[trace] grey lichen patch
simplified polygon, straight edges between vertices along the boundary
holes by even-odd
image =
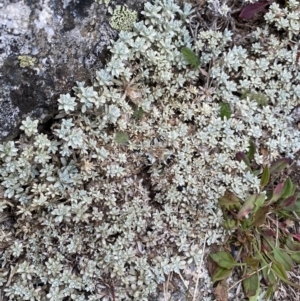
[[[110,1],[111,0],[96,0],[94,1],[100,4],[100,5],[103,4],[107,7],[109,5]]]
[[[18,57],[19,63],[21,68],[29,67],[33,67],[36,60],[36,58],[26,55],[21,55],[19,56]]]
[[[124,31],[130,31],[137,19],[137,12],[135,11],[130,10],[126,5],[124,6],[117,5],[115,10],[109,9],[109,11],[112,15],[110,22],[111,27],[119,31],[123,30]]]

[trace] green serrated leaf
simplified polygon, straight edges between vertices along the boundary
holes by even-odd
[[[220,104],[220,116],[223,121],[225,117],[228,119],[231,117],[231,112],[230,105],[228,103],[222,102]]]
[[[183,55],[185,59],[193,68],[197,68],[199,67],[201,62],[200,61],[199,57],[189,48],[187,47],[183,47],[181,50],[181,52]]]
[[[221,251],[216,253],[210,254],[210,258],[215,262],[221,267],[223,268],[230,269],[236,265],[236,263],[233,257],[230,253],[223,251]]]
[[[261,180],[260,184],[261,188],[265,187],[269,182],[270,178],[270,170],[268,166],[265,166],[263,170],[262,177],[261,175]]]

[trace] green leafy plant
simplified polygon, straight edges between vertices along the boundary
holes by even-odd
[[[183,55],[185,59],[192,67],[196,69],[197,68],[200,66],[200,60],[198,56],[189,48],[187,47],[183,47],[182,49],[181,47],[181,52]]]
[[[120,144],[125,144],[129,141],[129,137],[127,133],[123,132],[117,132],[115,135],[115,141]]]
[[[134,111],[133,115],[135,118],[139,120],[140,119],[142,119],[145,113],[141,107],[139,107]]]
[[[244,90],[241,96],[243,98],[247,98],[248,96],[250,100],[253,101],[257,102],[259,106],[264,106],[268,104],[267,97],[262,93],[258,93],[248,90]]]
[[[228,278],[235,267],[241,268],[243,286],[245,294],[252,301],[256,300],[260,289],[260,282],[268,287],[264,298],[270,299],[276,291],[280,280],[292,286],[300,288],[300,286],[293,283],[288,279],[287,272],[292,270],[295,263],[300,264],[300,235],[291,231],[293,224],[297,221],[300,214],[300,198],[295,186],[289,177],[282,180],[278,180],[285,169],[289,166],[290,160],[286,158],[279,159],[269,166],[258,168],[251,162],[255,151],[255,145],[251,141],[248,153],[238,153],[236,158],[245,162],[249,169],[260,177],[261,192],[252,194],[244,201],[231,191],[227,191],[219,200],[219,205],[222,209],[224,217],[224,228],[233,231],[225,246],[225,250],[210,254],[210,258],[218,265],[212,278],[214,282]]]
[[[220,116],[223,121],[225,116],[228,120],[229,119],[231,115],[231,111],[230,106],[228,103],[222,102],[220,104]]]

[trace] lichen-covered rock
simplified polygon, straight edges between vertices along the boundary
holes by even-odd
[[[19,134],[18,128],[23,117],[29,115],[42,121],[51,118],[56,110],[56,100],[59,94],[70,92],[75,82],[80,81],[89,82],[96,70],[103,67],[108,53],[106,49],[110,42],[117,37],[117,30],[111,27],[109,23],[112,16],[108,12],[109,8],[116,9],[115,1],[71,0],[13,1],[5,0],[0,2],[0,26],[1,30],[0,51],[0,87],[0,141],[8,141]],[[139,11],[144,1],[129,0],[125,2],[132,11]]]
[[[117,5],[115,10],[110,10],[111,14],[112,12],[112,17],[110,21],[110,25],[114,28],[121,31],[121,30],[128,31],[132,29],[133,25],[137,20],[137,12],[135,11],[130,10],[127,6],[123,6]]]

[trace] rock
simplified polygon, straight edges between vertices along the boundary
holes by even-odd
[[[60,94],[72,93],[72,88],[78,80],[90,84],[96,70],[102,68],[106,62],[108,53],[107,47],[118,35],[118,31],[111,27],[109,23],[112,16],[108,11],[112,11],[121,3],[116,1],[86,0],[30,0],[20,1],[2,0],[0,6],[0,28],[2,32],[0,43],[0,142],[10,140],[18,136],[20,123],[27,116],[38,119],[42,122],[49,120],[57,111],[57,99]],[[141,11],[145,1],[129,0],[123,2],[132,10]]]

